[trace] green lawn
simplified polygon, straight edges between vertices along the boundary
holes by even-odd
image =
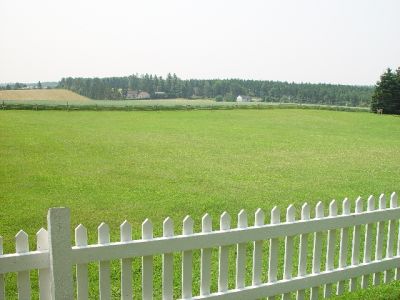
[[[360,195],[365,199],[371,194],[400,192],[400,118],[393,116],[378,116],[374,114],[291,109],[274,110],[98,112],[94,111],[0,111],[0,228],[0,234],[4,239],[5,252],[14,252],[14,236],[22,227],[30,236],[31,248],[35,247],[34,234],[41,226],[45,226],[47,209],[56,206],[71,207],[73,225],[84,224],[88,228],[90,242],[96,242],[96,227],[103,221],[110,225],[113,242],[119,239],[119,224],[126,219],[132,224],[135,239],[140,237],[140,227],[143,220],[149,217],[153,222],[156,236],[160,236],[164,217],[171,216],[175,222],[175,233],[181,232],[181,222],[188,213],[195,219],[195,229],[199,231],[201,216],[207,212],[212,215],[214,228],[218,226],[218,216],[225,210],[232,215],[232,227],[236,224],[236,215],[242,207],[249,212],[249,223],[253,222],[253,213],[259,207],[264,208],[269,222],[269,212],[273,206],[279,205],[283,220],[286,207],[293,202],[298,209],[306,201],[314,205],[320,199],[327,206],[331,199],[355,198]],[[352,296],[367,299],[383,299],[399,296],[400,284],[395,283],[387,287],[377,288]],[[135,259],[134,266],[135,293],[139,293],[140,277],[139,260]],[[7,292],[11,299],[15,298],[15,276],[9,275]],[[113,295],[118,296],[118,263],[114,262]],[[97,292],[97,268],[94,264],[90,270],[94,279],[91,283],[91,293]],[[176,296],[179,296],[179,272],[175,272]],[[160,270],[160,258],[155,257],[156,275]],[[155,285],[159,296],[161,282],[157,275]],[[198,280],[198,266],[194,271],[196,283]],[[215,280],[217,271],[214,264],[213,275]],[[176,255],[176,268],[181,259]],[[234,284],[232,271],[230,286]],[[198,292],[198,282],[194,290]]]

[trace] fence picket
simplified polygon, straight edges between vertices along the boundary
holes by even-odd
[[[210,293],[211,275],[211,261],[212,249],[210,248],[204,248],[202,249],[201,250],[201,260],[200,295],[202,296],[209,295]],[[209,214],[207,212],[202,218],[202,232],[204,233],[211,232],[212,230],[212,220]]]
[[[246,243],[237,244],[236,270],[236,288],[243,288],[245,285],[246,263]],[[247,215],[245,211],[241,210],[238,215],[238,228],[247,228],[248,224],[247,219]]]
[[[80,300],[87,300],[88,298],[88,265],[86,264],[78,264],[76,268],[77,291],[77,299]],[[80,246],[82,247],[87,246],[87,229],[81,224],[79,224],[75,229],[75,242],[76,246]]]
[[[165,300],[173,299],[173,253],[164,253],[162,256],[162,299]],[[163,223],[163,237],[170,237],[174,236],[173,220],[168,216]]]
[[[17,273],[18,298],[26,300],[31,298],[30,270],[39,270],[39,299],[73,299],[72,274],[72,265],[76,263],[77,300],[88,300],[88,263],[99,261],[99,285],[100,299],[111,299],[110,260],[121,259],[121,299],[133,299],[132,274],[133,257],[142,257],[142,299],[153,299],[153,255],[162,255],[162,299],[173,299],[174,289],[173,253],[182,251],[182,299],[217,299],[262,298],[275,299],[279,294],[283,300],[292,299],[292,293],[297,292],[296,300],[304,300],[306,289],[311,289],[310,299],[318,299],[322,286],[324,299],[332,296],[332,285],[338,282],[336,294],[341,295],[344,291],[345,282],[349,281],[349,292],[357,290],[358,277],[362,277],[361,288],[367,288],[369,280],[368,274],[373,274],[373,285],[379,284],[383,272],[385,284],[394,278],[399,279],[400,243],[400,231],[396,245],[396,228],[400,215],[396,193],[391,193],[390,208],[386,209],[385,194],[379,196],[379,209],[375,210],[374,196],[368,198],[367,209],[364,213],[361,197],[356,198],[354,213],[350,213],[350,201],[344,198],[341,216],[337,214],[337,204],[334,199],[329,206],[329,217],[324,218],[323,202],[318,202],[315,208],[315,218],[310,219],[310,206],[306,203],[302,206],[301,221],[296,221],[294,205],[290,205],[286,211],[286,221],[281,224],[279,208],[275,207],[271,210],[271,225],[265,225],[263,211],[259,208],[255,214],[254,226],[248,227],[246,211],[241,210],[238,215],[237,228],[231,229],[231,220],[227,211],[220,216],[220,230],[212,231],[211,217],[207,214],[202,217],[202,233],[193,233],[193,221],[188,215],[183,221],[183,234],[175,237],[172,219],[166,218],[163,223],[163,237],[153,238],[153,226],[147,218],[142,224],[142,239],[132,241],[132,227],[126,220],[120,225],[120,242],[110,243],[109,225],[102,223],[98,228],[98,244],[88,246],[87,229],[81,224],[75,228],[75,245],[71,250],[69,210],[65,208],[50,209],[48,216],[48,232],[42,228],[36,233],[37,251],[29,251],[28,235],[22,229],[16,236],[16,253],[3,255],[2,240],[0,236],[0,300],[5,299],[4,274],[13,272]],[[210,294],[212,247],[219,247],[218,293]],[[200,296],[193,295],[193,252],[201,249],[200,282]],[[235,288],[229,291],[229,248],[236,244],[236,273]],[[269,238],[268,283],[262,283],[263,242]],[[252,286],[246,287],[247,244],[253,242],[252,267]],[[284,236],[285,242],[283,277],[278,280],[279,252],[280,240]],[[294,237],[300,234],[297,277],[293,278]],[[308,236],[314,232],[312,260],[312,274],[307,274]],[[328,232],[325,271],[321,272],[322,245],[324,231]],[[337,230],[341,230],[338,269],[334,266],[336,235]],[[361,226],[365,226],[363,264],[360,263]],[[374,223],[377,223],[374,261],[371,261]],[[348,253],[350,229],[352,231],[351,264],[347,266]],[[389,223],[386,237],[385,233],[385,222]]]
[[[262,247],[263,241],[254,241],[253,246],[253,257],[252,268],[253,266],[252,273],[252,284],[253,286],[261,284],[262,264]],[[260,226],[264,225],[265,218],[264,213],[260,208],[258,208],[255,213],[255,219],[254,226]]]
[[[308,234],[301,234],[300,236],[299,247],[299,255],[298,272],[298,276],[304,276],[307,272],[307,256],[308,238]],[[305,221],[310,219],[310,206],[306,203],[304,203],[302,207],[301,214],[301,221]],[[297,292],[296,299],[299,300],[303,300],[305,297],[305,291],[304,289],[302,290],[298,290]]]
[[[51,299],[50,270],[47,268],[43,269],[39,269],[39,296],[41,300],[44,300]],[[36,235],[37,239],[37,249],[38,251],[42,251],[49,250],[48,241],[48,232],[43,228],[41,228],[37,233]]]
[[[360,242],[360,235],[361,225],[356,225],[358,226],[354,226],[353,233],[352,251],[351,264],[352,265],[354,266],[359,264]],[[361,214],[363,210],[363,206],[361,197],[358,197],[355,204],[355,214]],[[350,281],[349,286],[349,290],[350,292],[354,292],[357,288],[357,278],[351,278]]]
[[[388,226],[388,230],[386,254],[386,258],[390,258],[393,257],[393,250],[395,239],[395,228],[396,220],[389,220]],[[386,270],[384,273],[384,283],[387,283],[391,281],[393,277],[393,270]],[[391,195],[390,202],[390,208],[397,208],[397,197],[396,193],[392,193]]]
[[[365,225],[365,235],[364,250],[363,263],[367,263],[371,261],[371,255],[372,241],[373,237],[372,236],[373,225],[374,224],[370,223]],[[375,210],[375,201],[373,196],[372,195],[368,197],[367,207],[367,211],[370,212]],[[369,274],[362,276],[361,286],[364,290],[368,287],[369,281]]]
[[[133,258],[122,258],[121,261],[121,300],[131,300],[133,296],[132,285],[132,266]],[[132,229],[130,224],[126,219],[120,226],[120,238],[121,242],[126,242],[132,240]]]
[[[322,232],[315,232],[314,235],[313,255],[312,266],[312,273],[315,274],[320,273],[321,263],[322,241]],[[315,219],[319,219],[324,217],[323,202],[319,201],[316,206],[315,211]],[[318,299],[319,295],[319,287],[317,286],[311,288],[311,292],[310,299],[314,300]]]
[[[149,300],[153,299],[153,256],[143,256],[142,259],[142,300]],[[150,220],[146,219],[142,224],[142,240],[149,240],[153,239],[153,226]]]
[[[268,282],[271,283],[277,281],[278,258],[279,244],[279,239],[277,238],[272,238],[274,239],[270,239],[269,257],[268,278]],[[279,209],[276,205],[271,211],[271,224],[276,224],[280,223],[280,213]],[[268,298],[270,299],[268,300],[273,300],[276,298],[273,296]]]
[[[400,256],[400,222],[399,224],[398,236],[397,247],[397,256]],[[395,280],[400,280],[400,267],[398,267],[397,269],[396,267],[395,274]]]
[[[343,268],[347,266],[348,243],[348,240],[349,228],[347,227],[341,229],[340,240],[339,264],[339,268]],[[349,215],[350,213],[350,202],[348,198],[345,198],[343,202],[342,211],[342,215]],[[344,281],[339,281],[337,285],[337,290],[336,294],[341,295],[344,291],[345,281],[343,280]]]
[[[219,292],[223,292],[228,290],[228,278],[229,250],[229,246],[222,246],[220,247],[219,248],[219,267],[218,286],[218,290]],[[221,215],[220,220],[220,230],[222,231],[229,230],[230,228],[230,224],[231,220],[230,215],[226,212],[225,212]]]
[[[182,297],[183,299],[192,297],[192,272],[193,254],[193,250],[183,251],[182,256]],[[189,235],[193,234],[193,224],[194,224],[193,220],[190,216],[186,216],[183,221],[183,235]]]
[[[376,260],[381,260],[382,258],[382,253],[384,234],[384,222],[378,222],[377,225],[376,238],[375,259]],[[386,199],[384,194],[381,194],[379,198],[379,210],[382,210],[386,208]],[[381,275],[380,272],[377,272],[373,274],[373,285],[379,285],[380,283],[380,279]]]
[[[397,248],[396,255],[399,256],[400,256],[400,221],[398,226],[399,226],[397,242]],[[400,267],[395,269],[395,280],[400,280]],[[397,204],[398,198],[398,197],[397,193],[393,192],[391,197],[392,197],[394,202]]]
[[[110,269],[110,261],[99,261],[99,282],[100,300],[107,300],[111,299],[111,292]],[[98,230],[98,244],[106,244],[110,243],[110,239],[109,226],[104,222],[99,225]]]
[[[31,299],[30,271],[20,271],[22,272],[18,272],[17,276],[18,298],[19,300]],[[29,250],[28,235],[22,230],[20,230],[15,237],[16,241],[16,253],[24,253],[29,252]]]
[[[2,274],[0,274],[0,299],[3,300],[5,299],[5,292],[4,275]],[[3,239],[0,235],[0,257],[3,253]]]
[[[288,280],[292,278],[292,269],[293,247],[293,236],[286,236],[285,239],[285,248],[284,265],[283,278],[284,280]],[[290,223],[295,221],[295,208],[292,204],[287,208],[286,219],[286,223]],[[287,300],[291,299],[291,293],[285,293],[282,297],[283,300]]]
[[[329,271],[334,269],[335,248],[336,244],[336,230],[334,229],[332,230],[328,230],[327,243],[326,267],[326,271]],[[337,204],[336,200],[332,200],[330,203],[329,208],[329,217],[333,217],[337,216]],[[332,293],[332,283],[329,283],[324,286],[324,298],[328,298],[331,297]]]

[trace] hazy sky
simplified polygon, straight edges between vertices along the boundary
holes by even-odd
[[[165,76],[169,72],[174,72],[181,78],[234,78],[354,84],[373,84],[387,67],[395,68],[400,66],[400,0],[394,0],[339,0],[291,1],[285,0],[265,1],[247,0],[236,1],[228,0],[154,0],[138,1],[34,0],[2,0],[0,7],[0,82],[22,82],[55,81],[67,76],[100,77],[129,75],[135,73],[151,73]]]

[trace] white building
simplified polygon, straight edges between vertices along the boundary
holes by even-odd
[[[236,101],[239,102],[249,102],[253,99],[249,96],[246,96],[238,95]]]

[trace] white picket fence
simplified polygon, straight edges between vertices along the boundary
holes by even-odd
[[[310,299],[327,298],[335,294],[343,294],[348,283],[349,291],[368,287],[369,275],[373,275],[372,281],[375,286],[381,282],[381,272],[383,272],[383,283],[400,279],[400,234],[397,228],[400,217],[400,209],[397,205],[397,194],[391,193],[390,207],[386,208],[385,194],[380,195],[377,210],[373,195],[368,198],[366,212],[360,197],[356,200],[353,214],[348,199],[344,199],[342,211],[339,216],[336,200],[329,203],[329,216],[324,216],[323,204],[319,202],[315,208],[315,217],[310,218],[310,205],[304,204],[301,209],[301,220],[295,220],[295,208],[291,204],[287,209],[285,222],[280,222],[280,213],[278,207],[272,208],[270,224],[265,224],[264,212],[259,208],[255,214],[254,226],[248,226],[246,213],[242,210],[238,215],[237,228],[231,228],[229,215],[225,212],[220,216],[220,229],[212,230],[211,218],[207,213],[202,219],[202,232],[193,233],[193,221],[188,215],[183,221],[183,235],[174,235],[173,222],[169,217],[163,222],[163,237],[153,237],[153,225],[147,218],[142,225],[142,240],[132,240],[131,225],[126,220],[120,227],[121,238],[119,242],[110,242],[109,226],[103,222],[98,228],[98,244],[87,245],[87,231],[82,224],[75,229],[75,246],[71,246],[69,209],[65,208],[50,208],[48,215],[48,232],[42,228],[37,234],[37,251],[29,251],[28,235],[21,230],[16,236],[16,253],[2,255],[2,242],[0,237],[0,299],[5,299],[4,274],[17,272],[18,299],[31,299],[30,270],[38,270],[40,299],[111,299],[110,260],[121,259],[121,276],[120,281],[121,299],[153,299],[153,275],[162,277],[162,299],[173,299],[174,253],[182,253],[181,279],[181,299],[254,299],[278,296],[289,300],[294,292],[297,299],[304,299],[309,288]],[[142,257],[142,295],[133,295],[132,274],[132,261],[134,257]],[[88,263],[99,262],[99,295],[89,295]],[[193,295],[193,258],[193,251],[200,249],[200,295]],[[233,244],[236,248],[236,280],[234,289],[229,289],[229,250]],[[212,248],[218,248],[218,291],[211,291]],[[252,242],[252,284],[246,285],[246,247]],[[282,278],[278,278],[280,239],[284,239],[284,261]],[[153,274],[153,256],[162,254],[162,274]],[[312,261],[307,262],[308,238],[313,233]],[[264,242],[269,241],[268,267],[262,263],[265,249]],[[337,252],[336,230],[340,230],[340,246]],[[294,261],[297,257],[298,272],[293,271]],[[262,279],[262,274],[267,270],[268,275],[266,283]],[[312,263],[312,272],[307,273],[307,263]],[[346,265],[348,253],[351,253],[351,264]],[[321,270],[321,259],[325,259],[325,270]],[[76,266],[76,281],[73,276],[73,266]],[[298,248],[293,244],[299,234]],[[347,243],[352,234],[352,244]],[[335,257],[340,258],[336,264]]]

